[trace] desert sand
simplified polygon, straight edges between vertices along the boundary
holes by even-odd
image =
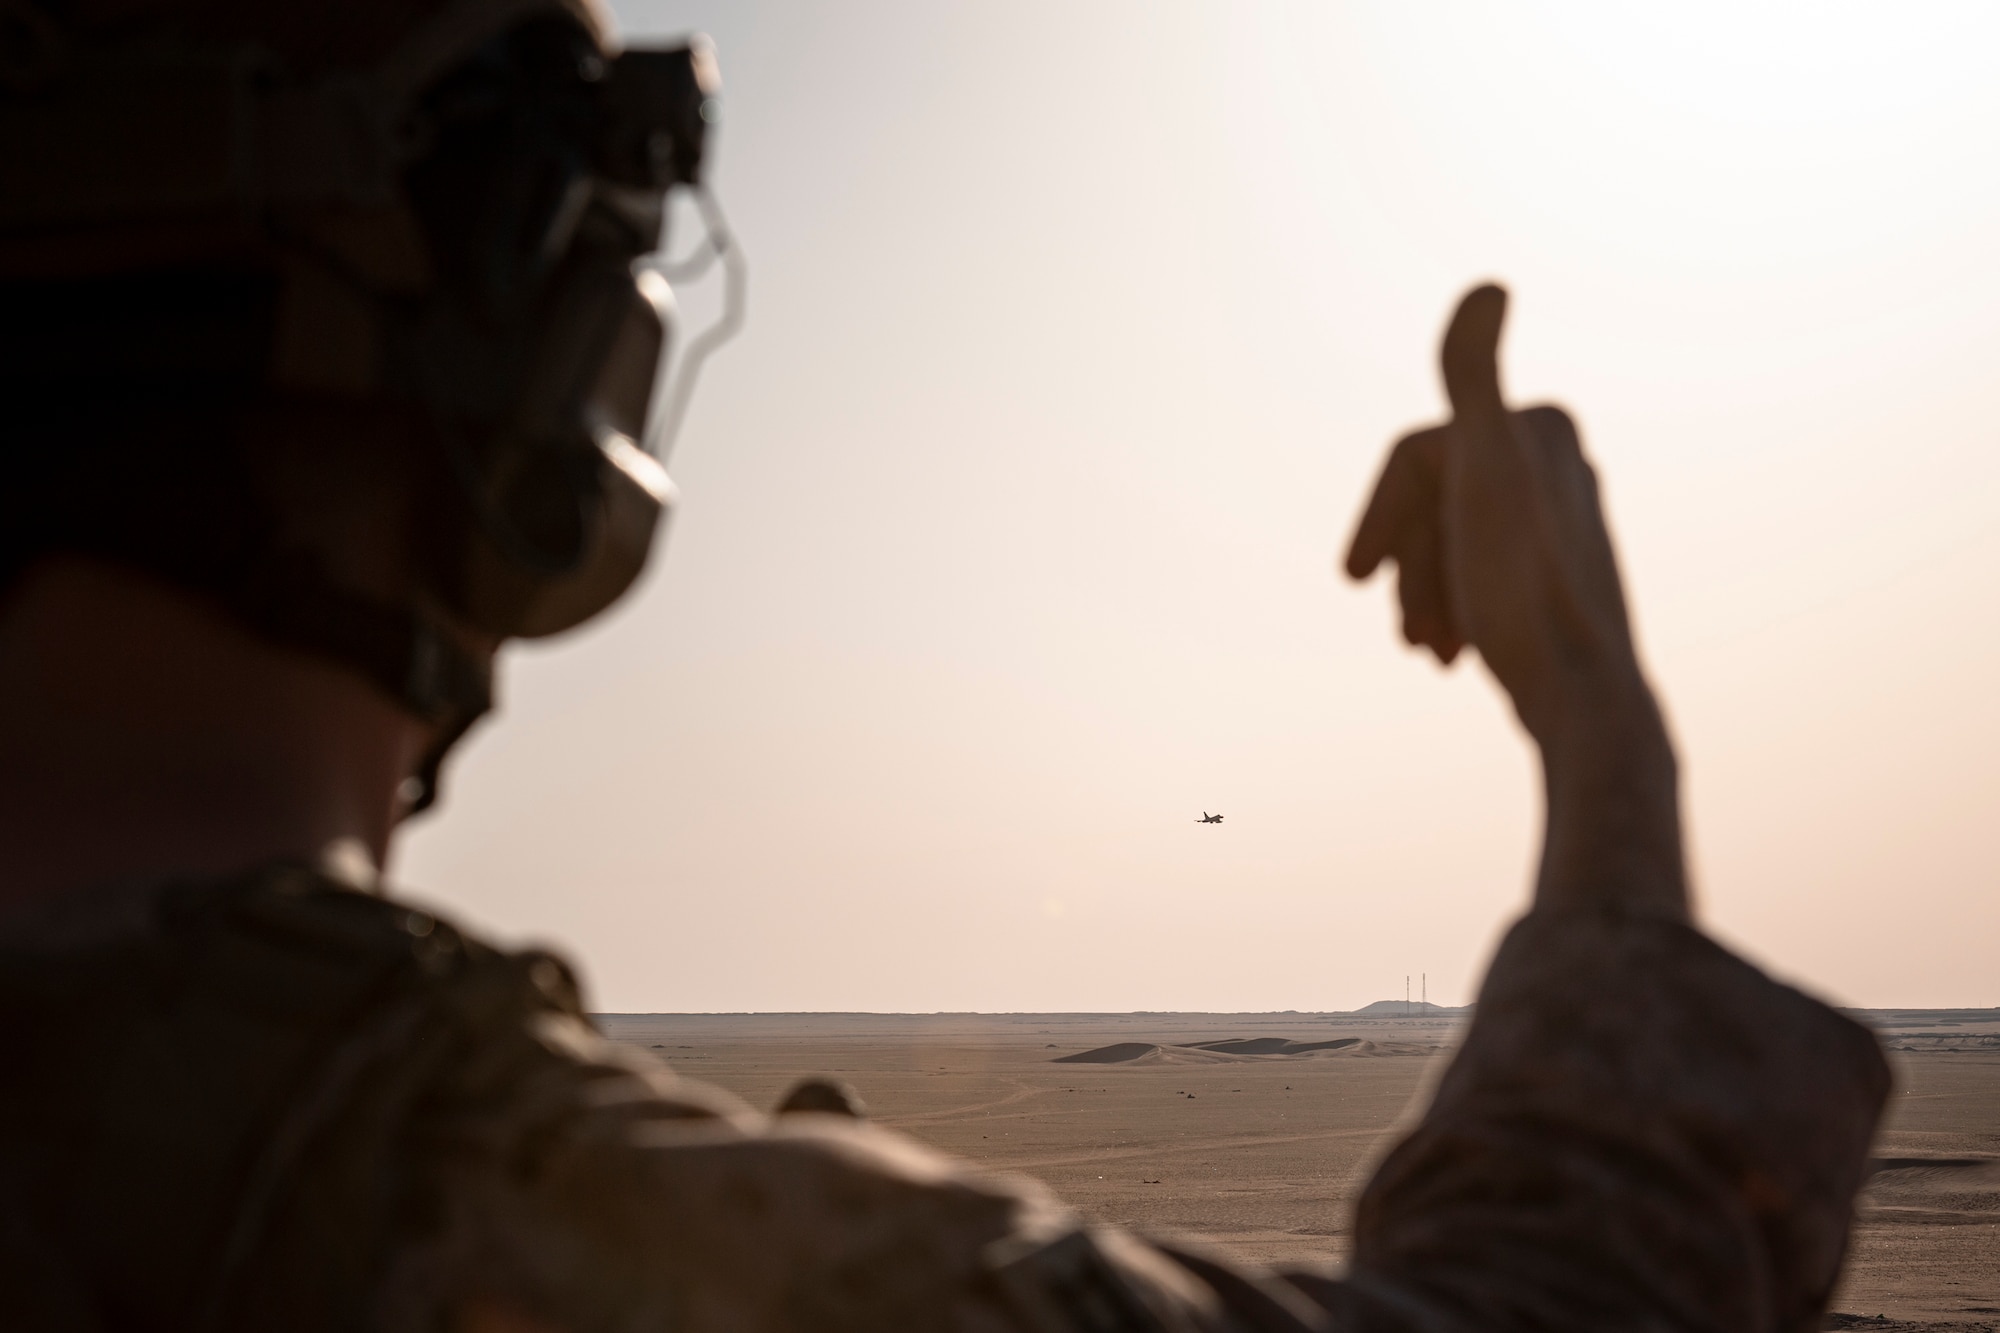
[[[1469,1015],[1436,1007],[1403,1015],[1399,1001],[1356,1014],[871,1015],[865,1014],[601,1015],[610,1035],[651,1050],[684,1074],[720,1085],[758,1106],[771,1107],[802,1076],[841,1077],[859,1092],[874,1119],[990,1168],[1036,1175],[1087,1216],[1150,1233],[1203,1236],[1247,1260],[1336,1269],[1347,1253],[1350,1206],[1376,1159],[1419,1108]],[[1878,1169],[1865,1195],[1832,1327],[2000,1333],[2000,1010],[1920,1011],[1857,1012],[1882,1033],[1898,1073],[1897,1093],[1876,1151]]]

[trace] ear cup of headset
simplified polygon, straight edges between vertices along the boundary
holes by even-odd
[[[550,305],[535,364],[521,393],[523,428],[499,434],[464,479],[469,522],[463,524],[450,600],[473,624],[506,637],[537,637],[561,632],[597,614],[627,590],[643,568],[674,490],[661,465],[638,447],[671,316],[670,296],[656,274],[635,277],[625,265],[592,265],[566,274]]]
[[[508,637],[538,637],[561,632],[597,614],[630,588],[645,564],[674,492],[659,464],[620,436],[603,443],[577,441],[506,450],[506,463],[485,476],[461,535],[460,560],[452,601],[456,610],[485,631]]]

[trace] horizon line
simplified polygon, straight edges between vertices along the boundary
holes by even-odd
[[[1109,1011],[1105,1010],[877,1010],[855,1009],[806,1010],[593,1010],[592,1017],[1020,1017],[1165,1017],[1191,1015],[1210,1017],[1265,1017],[1282,1016],[1321,1017],[1382,1016],[1386,1008],[1372,1015],[1367,1012],[1377,1006],[1403,1006],[1404,1000],[1388,1000],[1349,1010],[1194,1010],[1190,1009]],[[2000,1014],[2000,1005],[1986,1006],[1834,1006],[1842,1014]],[[1408,1001],[1410,1012],[1425,1009],[1437,1013],[1472,1013],[1477,1005],[1448,1006],[1432,1002]]]

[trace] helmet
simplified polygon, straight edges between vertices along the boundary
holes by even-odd
[[[740,316],[741,266],[701,178],[718,79],[708,43],[620,51],[595,0],[123,0],[0,0],[0,384],[10,414],[0,427],[15,502],[0,502],[0,552],[14,569],[48,549],[77,549],[137,563],[219,599],[258,633],[354,665],[440,733],[411,807],[433,800],[437,762],[490,703],[487,666],[444,627],[447,618],[492,638],[555,634],[598,614],[634,583],[672,498],[654,406],[674,313],[666,275],[648,259],[661,245],[668,191],[696,191],[711,249],[730,269],[728,332]],[[258,413],[337,412],[361,403],[394,410],[404,428],[359,427],[408,447],[418,593],[396,605],[356,593],[312,554],[285,543],[255,463]],[[660,405],[675,420],[685,398]]]

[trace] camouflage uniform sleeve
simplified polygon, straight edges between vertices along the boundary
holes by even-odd
[[[567,1333],[625,1330],[936,1330],[940,1333],[1127,1333],[1238,1328],[1216,1290],[1160,1252],[1113,1231],[1085,1229],[1032,1181],[979,1174],[900,1135],[840,1116],[813,1112],[764,1118],[719,1091],[677,1077],[646,1055],[602,1039],[579,1014],[552,1008],[526,1015],[513,1037],[483,1040],[413,1125],[426,1171],[422,1232],[401,1245],[386,1284],[384,1324],[391,1329],[435,1328],[469,1305],[497,1308]]]
[[[559,959],[492,949],[423,912],[281,864],[215,882],[117,886],[0,921],[0,995],[18,1028],[0,1125],[0,1327],[412,1332],[485,1328],[566,1333],[936,1330],[940,1333],[1197,1333],[1244,1328],[1296,1331],[1317,1317],[1303,1298],[1266,1276],[1200,1267],[1112,1230],[1083,1227],[1032,1182],[984,1175],[898,1135],[820,1110],[768,1118],[594,1031]]]
[[[1512,929],[1492,966],[1471,1031],[1417,1129],[1388,1156],[1359,1203],[1352,1276],[1323,1293],[1355,1328],[1526,1330],[1619,1329],[1766,1330],[1802,1333],[1817,1327],[1837,1275],[1874,1125],[1888,1091],[1887,1067],[1870,1033],[1814,1000],[1774,982],[1683,923],[1615,914],[1534,913]]]

